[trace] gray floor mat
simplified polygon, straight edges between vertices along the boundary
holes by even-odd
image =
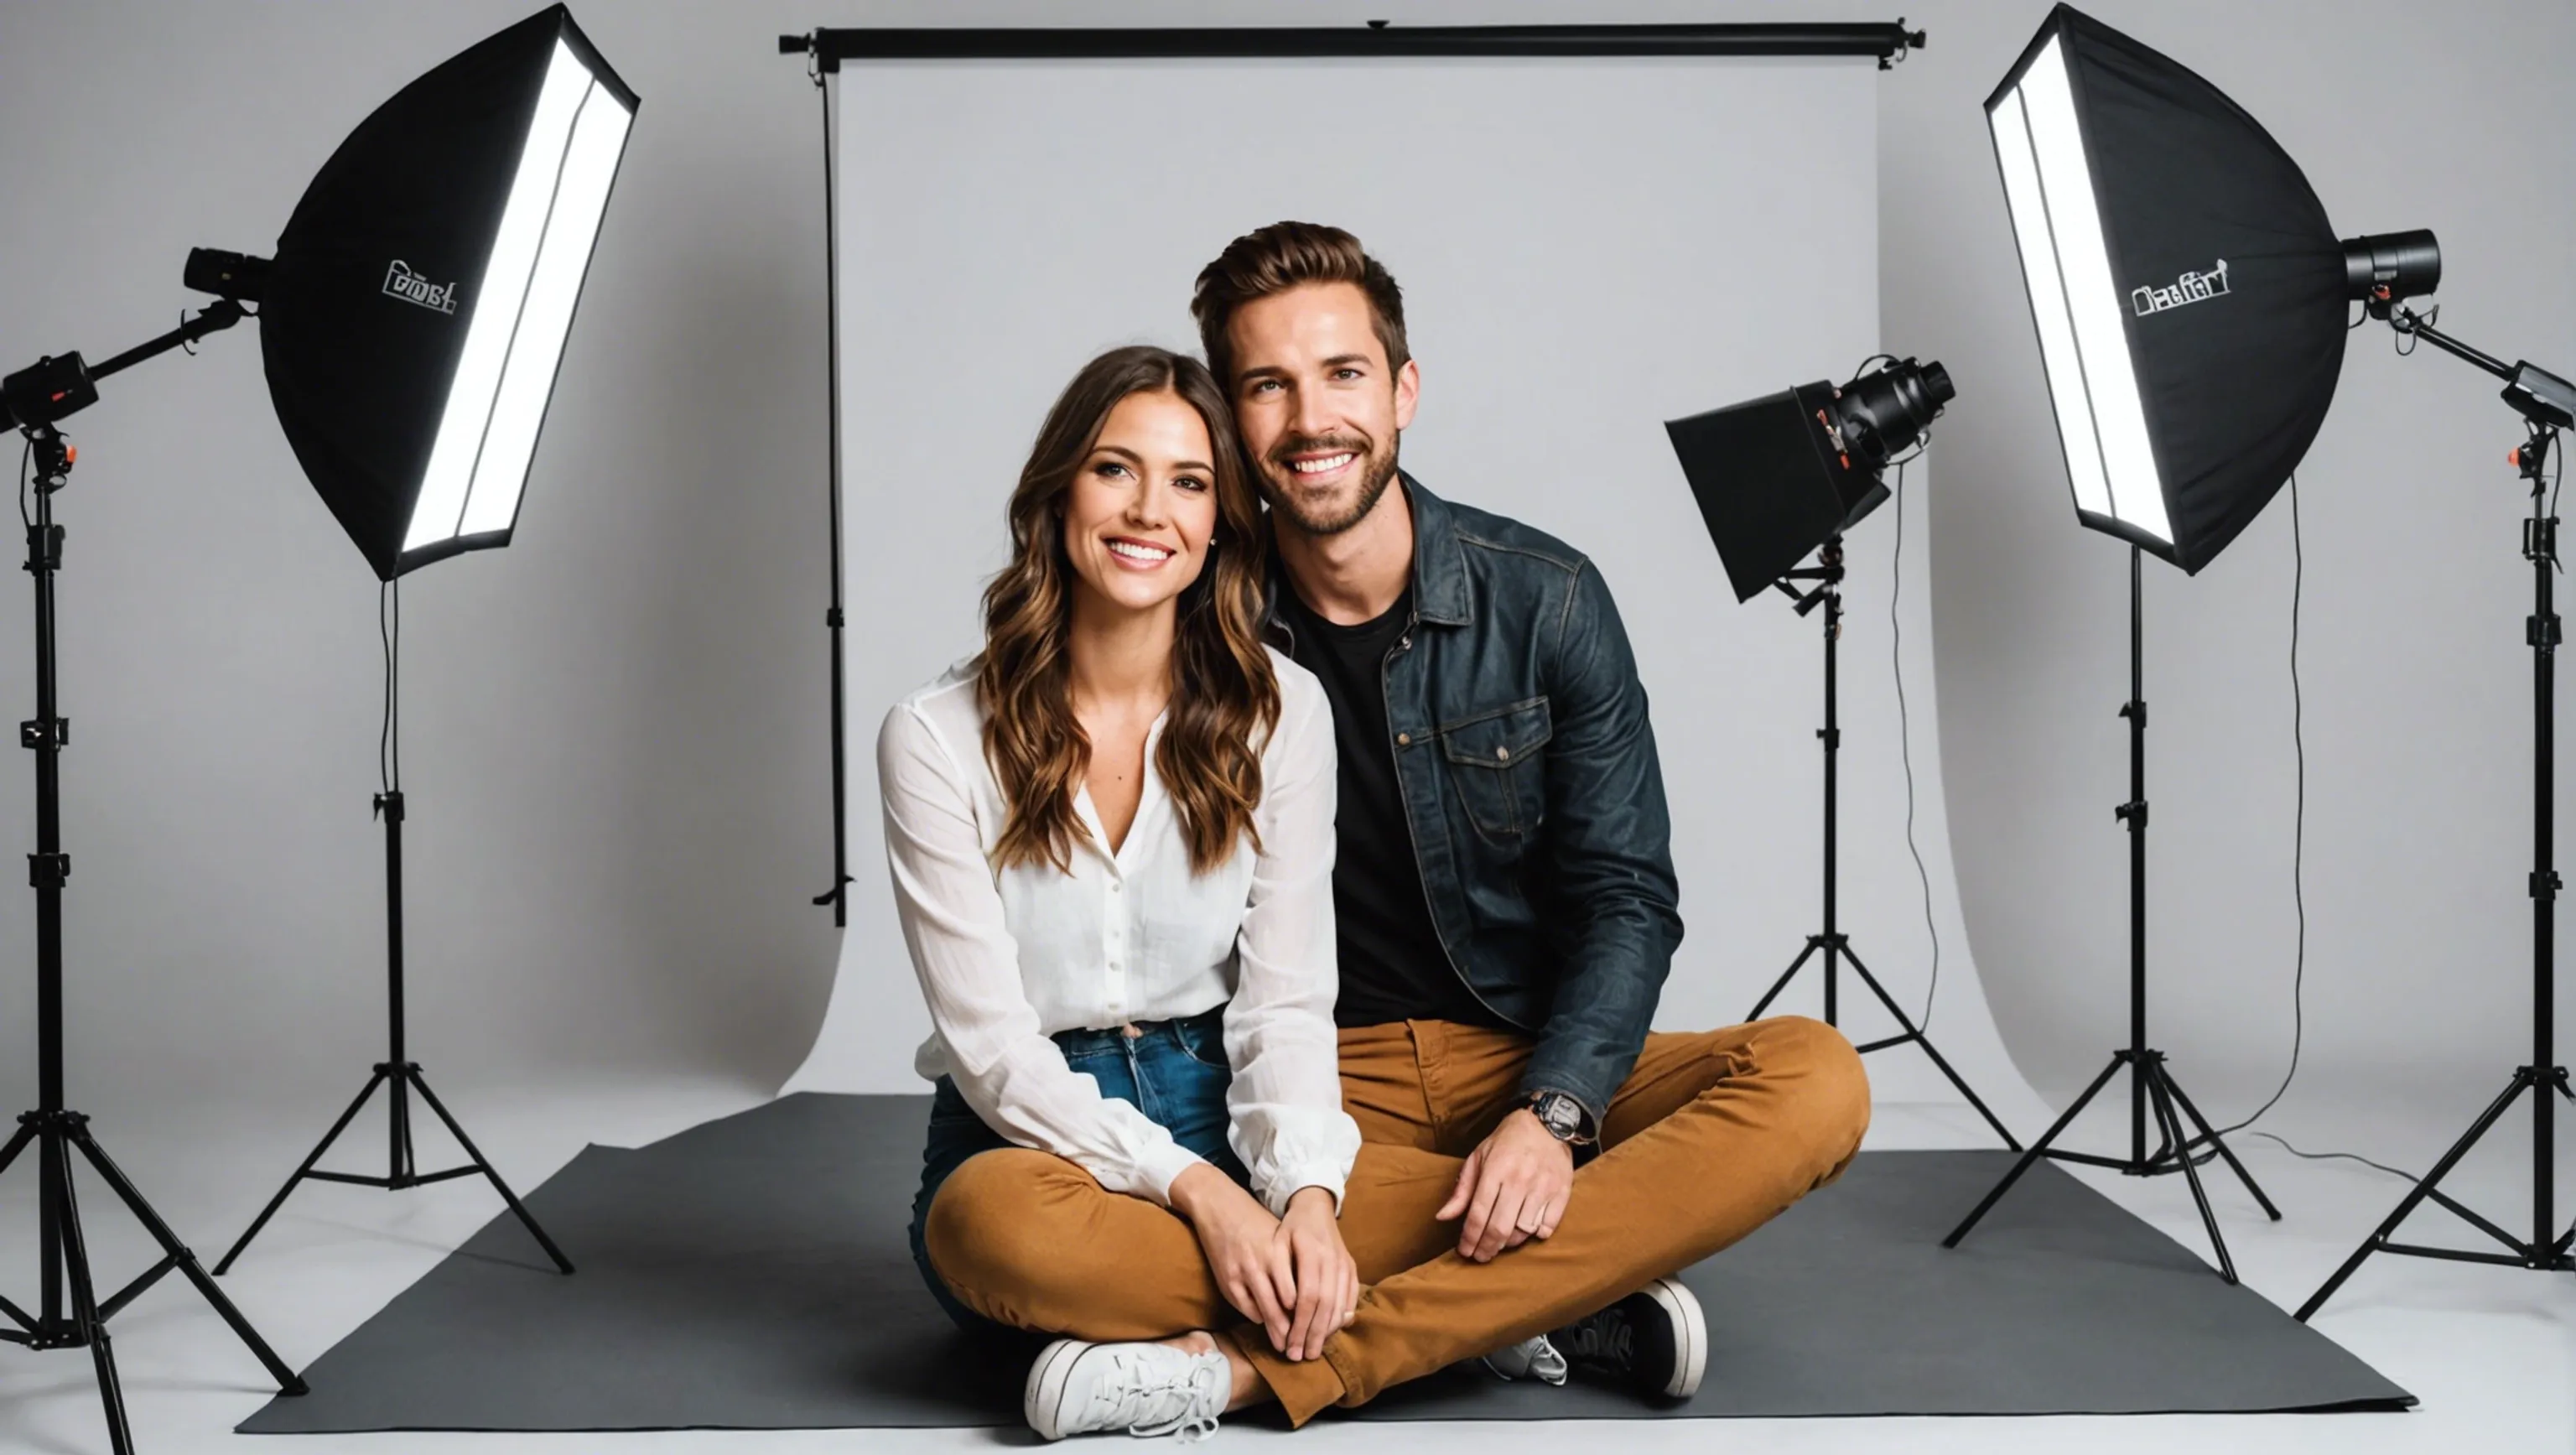
[[[558,1276],[506,1213],[309,1367],[310,1395],[276,1399],[239,1427],[244,1433],[1016,1425],[1021,1370],[977,1359],[921,1289],[903,1243],[928,1098],[802,1094],[692,1129],[641,1150],[589,1147],[527,1200],[581,1271]],[[1660,1407],[1597,1388],[1504,1384],[1468,1365],[1396,1390],[1353,1417],[1395,1420],[2197,1412],[2402,1408],[2414,1398],[2253,1292],[2224,1285],[2196,1256],[2052,1166],[2036,1167],[1959,1251],[1937,1241],[2010,1164],[2006,1152],[1864,1153],[1842,1179],[1688,1275],[1712,1322],[1709,1377],[1693,1401]]]

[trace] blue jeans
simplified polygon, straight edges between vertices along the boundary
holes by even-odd
[[[1121,1029],[1066,1031],[1053,1036],[1072,1071],[1091,1075],[1103,1096],[1129,1102],[1171,1133],[1176,1142],[1244,1185],[1249,1177],[1227,1143],[1229,1120],[1225,1099],[1231,1076],[1222,1039],[1222,1005],[1193,1017],[1137,1023],[1140,1035],[1130,1037]],[[932,1266],[923,1240],[927,1215],[940,1186],[960,1166],[979,1153],[1016,1145],[988,1126],[966,1102],[949,1077],[937,1080],[923,1158],[923,1173],[908,1234],[912,1255],[930,1291],[950,1317],[969,1333],[1022,1343],[1032,1336],[981,1316],[958,1301]]]

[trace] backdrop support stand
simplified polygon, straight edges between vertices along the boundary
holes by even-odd
[[[2273,1222],[2282,1216],[2171,1074],[2163,1052],[2148,1048],[2146,1025],[2146,856],[2145,735],[2148,711],[2143,694],[2143,552],[2131,545],[2131,695],[2118,714],[2129,722],[2131,773],[2129,800],[2114,809],[2130,835],[2130,1041],[1963,1221],[1942,1242],[1954,1248],[2037,1160],[2044,1156],[2111,1169],[2130,1176],[2153,1176],[2181,1172],[2186,1178],[2224,1280],[2233,1285],[2239,1280],[2197,1167],[2221,1157]],[[2056,1140],[2123,1066],[2130,1072],[2130,1151],[2124,1159],[2056,1149]],[[2152,1154],[2147,1150],[2146,1131],[2152,1116],[2159,1142]],[[2199,1133],[2190,1136],[2183,1127],[2186,1116]]]
[[[818,56],[809,62],[809,71],[822,101],[826,254],[827,414],[828,443],[827,486],[830,601],[826,616],[829,647],[830,762],[832,783],[833,887],[811,900],[815,906],[831,905],[836,928],[847,926],[847,887],[853,880],[848,871],[843,554],[842,527],[843,499],[839,349],[837,182],[835,84]]]
[[[51,496],[66,485],[76,452],[48,421],[22,427],[37,462],[25,568],[34,577],[37,716],[21,725],[21,743],[36,754],[37,851],[28,858],[37,901],[39,1108],[20,1115],[17,1130],[0,1150],[1,1174],[32,1144],[37,1150],[40,1286],[34,1314],[0,1296],[0,1340],[39,1350],[87,1347],[91,1352],[114,1455],[130,1455],[133,1444],[107,1321],[171,1271],[180,1271],[267,1369],[285,1395],[303,1395],[308,1386],[262,1339],[89,1132],[88,1117],[65,1106],[63,896],[71,866],[61,840],[59,756],[68,741],[68,721],[57,713],[55,577],[60,568],[65,531],[53,523]],[[72,1157],[77,1151],[157,1243],[163,1257],[131,1283],[103,1299],[98,1296],[75,1192]],[[87,382],[235,320],[237,312],[209,324],[204,317],[81,376],[78,356],[70,356],[70,372]]]
[[[2553,1093],[2576,1101],[2567,1070],[2554,1057],[2554,905],[2564,882],[2554,867],[2554,655],[2563,638],[2563,623],[2554,606],[2557,517],[2548,513],[2543,472],[2557,432],[2535,417],[2527,444],[2514,457],[2530,487],[2532,513],[2522,527],[2522,553],[2534,572],[2534,608],[2525,629],[2534,664],[2533,868],[2527,885],[2533,906],[2533,1049],[2531,1063],[2518,1067],[2508,1085],[2358,1248],[2298,1310],[2295,1317],[2304,1323],[2374,1253],[2482,1263],[2541,1271],[2576,1271],[2576,1225],[2560,1233],[2554,1215]],[[2532,1232],[2526,1241],[2440,1191],[2438,1186],[2526,1091],[2532,1096]],[[2428,1199],[2501,1244],[2507,1252],[2470,1251],[2394,1242],[2390,1235]],[[2401,331],[2421,332],[2448,350],[2510,380],[2516,373],[2418,325]]]
[[[1756,1021],[1810,961],[1821,955],[1825,1023],[1839,1026],[1839,971],[1844,960],[1902,1029],[1899,1034],[1856,1046],[1861,1055],[1906,1044],[1919,1045],[1930,1060],[2012,1150],[2021,1151],[2021,1144],[1939,1052],[1860,959],[1838,925],[1838,756],[1840,741],[1838,710],[1838,644],[1843,613],[1839,586],[1846,575],[1839,533],[1820,547],[1818,567],[1790,571],[1775,587],[1796,599],[1801,616],[1823,607],[1824,689],[1824,726],[1816,733],[1823,746],[1823,927],[1821,933],[1808,936],[1803,948],[1745,1018]],[[1814,581],[1822,583],[1810,591],[1801,592],[1792,581]]]

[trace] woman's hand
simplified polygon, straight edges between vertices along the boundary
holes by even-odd
[[[1278,1239],[1288,1250],[1296,1284],[1293,1317],[1284,1344],[1274,1335],[1274,1342],[1291,1361],[1319,1357],[1329,1336],[1351,1323],[1358,1292],[1355,1264],[1340,1234],[1333,1195],[1324,1188],[1311,1186],[1296,1190],[1279,1225]]]
[[[1298,1304],[1296,1269],[1291,1241],[1280,1222],[1255,1198],[1214,1166],[1201,1162],[1186,1169],[1170,1184],[1171,1207],[1191,1223],[1222,1294],[1245,1317],[1261,1324],[1274,1347],[1286,1354],[1292,1325],[1291,1312]]]

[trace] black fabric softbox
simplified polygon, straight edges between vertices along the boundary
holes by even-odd
[[[2065,5],[2055,9],[1987,105],[2082,520],[2196,572],[2235,538],[2277,492],[2314,438],[2332,399],[2346,338],[2347,275],[2344,251],[2301,170],[2252,117],[2190,69]]]
[[[619,146],[636,101],[558,4],[479,43],[417,79],[364,120],[316,175],[280,237],[263,295],[262,334],[266,375],[281,425],[314,487],[382,580],[462,550],[507,543],[526,463],[516,446],[533,447],[534,423],[506,410],[505,383],[530,396],[541,417],[561,339],[541,336],[554,311],[540,308],[544,249],[560,247],[576,293],[597,220],[572,208],[579,107],[604,106],[597,147]],[[416,522],[445,431],[454,431],[443,468],[455,489],[453,514],[436,522]],[[512,226],[525,244],[513,283],[492,275]],[[468,529],[467,497],[487,487],[499,493]],[[533,214],[513,223],[512,201],[524,191]],[[487,368],[467,368],[478,330]],[[481,470],[492,442],[511,447]]]

